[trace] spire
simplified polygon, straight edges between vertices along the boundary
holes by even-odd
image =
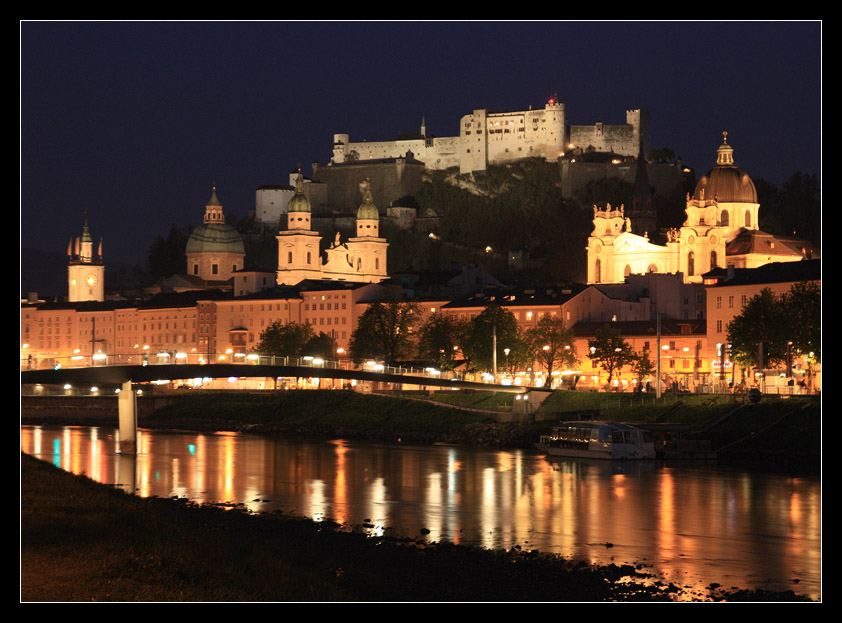
[[[215,183],[212,187],[212,194],[206,205],[206,209],[203,222],[204,224],[215,223],[224,223],[223,207],[216,193]]]
[[[631,224],[631,231],[638,235],[656,230],[656,216],[653,203],[653,195],[648,176],[648,169],[644,151],[643,140],[640,141],[634,184],[631,195],[630,208],[628,212],[628,219]]]
[[[91,238],[88,225],[87,214],[87,208],[85,211],[83,231],[82,238],[82,242],[92,242],[92,238]]]
[[[643,141],[641,140],[638,154],[635,180],[632,195],[634,197],[648,197],[651,201],[651,190],[648,178],[647,165],[644,153]]]
[[[718,148],[716,166],[735,166],[733,158],[733,148],[727,144],[727,131],[723,133],[723,144]]]
[[[206,206],[220,206],[221,208],[221,203],[218,198],[216,194],[215,182],[212,187],[212,194]]]

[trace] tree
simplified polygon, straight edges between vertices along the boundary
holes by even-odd
[[[497,305],[489,305],[478,315],[471,320],[471,326],[465,343],[462,347],[463,355],[468,363],[469,369],[482,370],[492,370],[494,356],[493,341],[496,333],[496,358],[499,367],[507,358],[510,365],[514,366],[529,365],[531,360],[528,346],[513,314]],[[509,349],[508,355],[504,352]]]
[[[644,348],[639,355],[636,355],[632,365],[635,376],[638,382],[637,386],[639,391],[642,387],[642,385],[645,379],[653,374],[656,370],[656,366],[650,357],[648,348]]]
[[[312,337],[301,347],[301,355],[305,357],[308,356],[328,360],[332,360],[336,357],[337,344],[335,339],[331,335],[322,332]]]
[[[418,352],[420,357],[431,362],[435,362],[440,370],[451,370],[458,364],[456,359],[459,347],[464,344],[470,329],[470,322],[439,312],[430,315],[420,329],[418,339]]]
[[[290,323],[286,324],[282,321],[278,320],[269,325],[261,334],[256,350],[262,355],[284,357],[294,357],[301,356],[304,345],[316,335],[313,329],[309,324]]]
[[[178,227],[173,223],[166,238],[158,236],[150,244],[148,254],[148,265],[150,278],[154,281],[176,274],[183,274],[186,269],[185,249],[192,231],[190,226]]]
[[[619,373],[626,365],[632,364],[635,360],[635,355],[630,346],[622,337],[617,329],[606,323],[602,328],[598,330],[594,338],[588,341],[589,352],[588,357],[608,373],[609,386],[615,372]]]
[[[544,315],[539,320],[536,326],[526,331],[526,338],[535,359],[545,367],[547,372],[547,386],[551,383],[552,374],[555,369],[565,367],[570,368],[576,365],[578,361],[573,343],[574,336],[572,330],[566,327],[563,319],[554,316]]]
[[[369,359],[381,360],[387,365],[393,365],[399,361],[411,358],[414,354],[414,344],[413,326],[420,319],[421,309],[417,304],[400,299],[394,292],[389,292],[382,298],[372,302],[358,320],[357,327],[352,333],[349,345],[350,354],[354,361],[359,362]]]
[[[795,283],[786,294],[782,296],[782,301],[787,328],[787,339],[792,342],[792,348],[793,352],[809,356],[817,362],[821,362],[821,288],[820,283],[812,281]]]
[[[604,206],[609,203],[613,206],[618,206],[629,203],[633,188],[633,184],[627,182],[615,177],[608,177],[590,181],[577,191],[576,198],[585,206],[590,206],[595,205]]]
[[[761,292],[747,302],[740,313],[727,325],[727,339],[731,346],[732,360],[744,367],[757,367],[761,363],[758,357],[759,349],[762,343],[763,367],[775,366],[785,361],[788,333],[786,312],[782,298],[776,295],[769,288],[764,288]]]

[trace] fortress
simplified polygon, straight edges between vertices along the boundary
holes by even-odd
[[[426,124],[423,118],[419,134],[394,141],[374,142],[351,142],[348,134],[335,134],[334,139],[332,164],[403,158],[409,153],[415,159],[424,163],[427,169],[442,169],[457,167],[461,173],[485,170],[489,165],[500,164],[530,157],[539,157],[554,162],[567,151],[573,150],[606,152],[624,156],[636,156],[642,144],[645,154],[650,150],[650,112],[642,110],[626,110],[626,125],[606,125],[601,122],[588,126],[570,126],[567,121],[566,106],[552,98],[542,109],[507,112],[493,112],[487,109],[478,109],[460,119],[458,136],[438,138],[427,135]]]

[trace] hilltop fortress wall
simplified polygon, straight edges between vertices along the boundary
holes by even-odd
[[[493,112],[486,109],[478,109],[460,119],[458,136],[440,138],[427,136],[424,123],[416,136],[394,141],[366,142],[351,142],[349,134],[334,134],[334,140],[332,164],[401,158],[409,152],[429,169],[435,170],[456,167],[463,173],[485,170],[488,165],[501,164],[529,157],[539,157],[554,162],[571,148],[586,151],[610,152],[623,156],[637,156],[641,140],[647,152],[650,148],[650,116],[647,110],[626,110],[626,123],[621,125],[606,125],[601,122],[588,126],[568,126],[565,105],[552,100],[541,109],[506,112]]]

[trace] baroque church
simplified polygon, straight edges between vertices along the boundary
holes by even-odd
[[[379,235],[379,212],[373,201],[369,181],[361,183],[363,200],[356,214],[356,236],[343,242],[339,233],[325,251],[326,258],[322,258],[320,252],[321,235],[311,229],[312,208],[303,190],[303,178],[300,173],[297,178],[295,196],[289,201],[286,230],[278,232],[278,256],[277,285],[294,285],[304,280],[336,280],[369,283],[379,282],[388,278],[387,269],[387,241]]]
[[[758,226],[759,206],[756,189],[752,179],[735,164],[732,146],[727,143],[727,133],[723,133],[723,144],[718,148],[715,166],[700,178],[692,195],[686,197],[685,220],[680,229],[668,229],[666,246],[653,244],[649,239],[650,227],[654,228],[654,211],[640,202],[640,188],[648,188],[645,160],[640,155],[632,208],[628,213],[624,206],[600,208],[594,205],[593,223],[594,227],[587,246],[587,283],[623,283],[630,274],[663,273],[682,273],[684,283],[702,283],[702,274],[717,268],[753,268],[773,262],[784,262],[818,258],[818,254],[809,242],[793,238],[777,237],[761,231]]]

